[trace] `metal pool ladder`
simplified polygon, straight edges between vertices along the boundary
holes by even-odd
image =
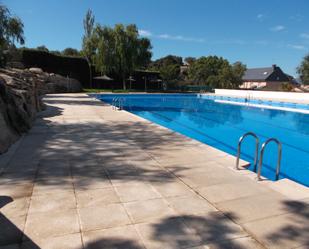
[[[259,143],[259,139],[257,135],[255,133],[251,132],[248,132],[241,136],[238,143],[237,152],[236,169],[239,170],[239,162],[241,151],[241,145],[244,139],[249,136],[253,136],[255,138],[256,144],[255,152],[254,165],[254,172],[256,172],[257,163],[258,159],[258,153]]]
[[[112,109],[115,110],[123,110],[124,99],[122,98],[116,97],[112,99]]]
[[[255,152],[254,165],[254,171],[255,173],[257,169],[258,170],[257,174],[257,178],[259,181],[262,180],[261,175],[261,170],[264,156],[264,152],[266,147],[268,143],[273,142],[275,142],[278,146],[278,157],[276,171],[276,178],[274,179],[278,180],[279,178],[281,164],[282,150],[282,145],[280,141],[278,139],[274,138],[270,138],[265,141],[262,145],[260,152],[260,155],[258,169],[257,168],[258,157],[259,139],[257,135],[252,132],[248,132],[241,136],[238,143],[237,154],[236,165],[236,169],[239,170],[239,162],[241,151],[241,145],[244,139],[248,136],[252,136],[255,138],[256,144]]]
[[[276,182],[279,178],[280,168],[281,164],[282,150],[282,145],[280,141],[278,139],[274,138],[270,138],[265,142],[263,143],[261,149],[260,153],[260,157],[258,169],[257,176],[258,180],[262,180],[261,175],[261,171],[263,160],[264,152],[266,147],[268,143],[273,141],[274,142],[277,144],[278,148],[278,155],[276,171]]]

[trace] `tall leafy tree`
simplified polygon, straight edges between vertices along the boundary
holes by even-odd
[[[123,25],[121,24],[116,24],[114,29],[115,43],[115,57],[116,61],[115,65],[116,71],[120,76],[122,80],[123,84],[123,88],[125,91],[126,87],[126,76],[129,72],[130,68],[130,64],[131,60],[129,62],[128,59],[129,49],[130,49],[126,35],[125,29]],[[128,62],[129,64],[125,63]]]
[[[77,57],[75,56],[80,56],[80,52],[76,49],[68,47],[69,48],[64,49],[61,53],[62,55],[67,56],[73,56]]]
[[[297,69],[297,72],[299,75],[302,83],[306,85],[309,85],[309,54],[305,56],[302,61],[300,65]]]
[[[152,50],[152,46],[150,40],[147,38],[142,37],[142,38],[139,39],[137,48],[137,52],[136,61],[137,67],[144,68],[144,69],[147,68],[151,60],[152,55],[151,48]]]
[[[180,57],[172,55],[167,56],[159,59],[151,63],[150,67],[152,68],[150,69],[158,70],[160,73],[160,75],[164,81],[168,82],[177,81],[180,75],[180,67],[183,63],[182,61],[182,57]]]
[[[44,45],[40,45],[42,46],[38,46],[36,49],[41,51],[48,52],[49,52],[49,49]]]
[[[245,73],[246,69],[246,65],[238,61],[239,62],[235,62],[232,66],[232,70],[233,74],[231,75],[233,76],[232,83],[233,81],[232,87],[235,88],[239,87],[242,83],[242,78]]]
[[[89,9],[87,12],[85,17],[83,21],[84,30],[84,34],[82,44],[82,54],[91,62],[93,61],[93,57],[95,53],[95,46],[94,46],[92,37],[94,28],[95,18],[91,10]]]
[[[23,30],[24,26],[21,20],[17,17],[12,16],[10,12],[6,6],[2,5],[0,5],[0,66],[4,64],[5,59],[3,51],[12,47],[15,47],[15,42],[19,43],[20,44],[24,44],[25,41],[24,34]]]
[[[115,64],[116,66],[115,53],[115,38],[114,33],[112,28],[106,26],[102,26],[98,24],[95,29],[93,33],[93,38],[92,36],[93,43],[97,49],[96,48],[96,53],[94,57],[94,63],[97,71],[98,71],[102,74],[111,74],[115,73],[116,69]]]
[[[91,37],[92,44],[95,48],[94,61],[97,72],[98,71],[105,74],[111,74],[117,76],[123,83],[123,88],[126,89],[126,79],[132,74],[135,69],[148,67],[151,57],[151,44],[148,38],[139,38],[138,30],[135,25],[129,25],[125,26],[121,24],[118,24],[113,28],[97,24],[93,30]]]
[[[186,64],[191,65],[196,61],[196,58],[192,57],[186,57],[184,60]]]
[[[24,26],[21,20],[17,17],[12,17],[14,18],[9,18],[8,25],[8,39],[10,39],[12,45],[15,45],[15,42],[17,42],[21,44],[24,44],[25,41],[23,29],[24,29]]]
[[[213,56],[206,57],[201,57],[192,63],[189,69],[188,76],[189,74],[189,79],[199,85],[207,85],[213,88],[237,88],[241,82],[241,79],[246,69],[244,65],[238,62],[232,65],[225,59],[221,57]]]

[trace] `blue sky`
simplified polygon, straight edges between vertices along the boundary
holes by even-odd
[[[23,21],[25,25],[26,47],[36,47],[43,44],[52,50],[61,50],[67,47],[81,48],[81,38],[83,34],[83,28],[82,21],[88,8],[93,10],[97,22],[107,25],[113,25],[117,23],[129,24],[133,23],[137,24],[141,34],[149,37],[153,45],[153,58],[155,59],[169,54],[173,54],[185,57],[190,56],[197,57],[211,55],[223,56],[232,62],[241,61],[249,67],[261,67],[276,64],[288,73],[296,76],[296,68],[302,59],[309,51],[309,0],[303,0],[189,0],[62,0],[0,0],[4,4],[11,9],[12,13],[18,15]]]

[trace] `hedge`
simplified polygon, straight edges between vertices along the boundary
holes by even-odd
[[[45,51],[36,50],[32,49],[22,49],[21,53],[22,61],[25,67],[29,68],[30,67],[38,67],[47,72],[59,74],[66,77],[67,76],[79,80],[84,87],[89,87],[90,81],[89,83],[90,74],[89,69],[89,65],[86,59],[81,57],[76,57],[56,55]]]

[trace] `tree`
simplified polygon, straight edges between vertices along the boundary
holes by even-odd
[[[196,61],[196,58],[192,57],[186,57],[184,60],[186,64],[190,66],[191,65]]]
[[[198,59],[190,66],[188,76],[189,74],[189,79],[199,85],[207,85],[213,88],[237,88],[241,83],[241,79],[246,69],[244,65],[238,62],[232,65],[225,59],[221,57],[213,56],[206,57],[202,57]]]
[[[129,72],[130,74],[131,63],[133,59],[129,58],[130,49],[131,49],[129,42],[129,39],[127,39],[125,29],[123,25],[121,24],[117,24],[114,29],[115,43],[115,57],[116,61],[115,65],[116,71],[121,77],[123,84],[123,88],[125,91],[126,87],[126,76]]]
[[[76,56],[74,57],[80,56],[80,52],[76,49],[68,47],[69,48],[64,49],[61,53],[62,55],[67,56]]]
[[[49,49],[44,45],[40,45],[42,46],[39,46],[35,49],[42,51],[49,52]]]
[[[159,59],[151,63],[150,68],[154,70],[158,70],[162,79],[167,82],[175,81],[179,78],[180,74],[180,67],[183,63],[182,62],[182,57],[181,57],[170,55],[167,56]]]
[[[5,58],[4,51],[13,47],[15,48],[15,42],[19,43],[19,44],[23,45],[25,41],[24,34],[23,30],[24,26],[21,20],[17,17],[12,17],[8,8],[3,5],[0,5],[0,66],[3,66],[5,62]]]
[[[116,64],[115,57],[115,39],[113,31],[113,29],[106,26],[102,26],[98,24],[95,29],[93,33],[93,38],[92,36],[93,43],[97,49],[96,48],[96,53],[94,56],[94,62],[96,70],[100,72],[102,74],[111,74],[115,73],[116,70],[115,65]]]
[[[242,84],[242,78],[245,73],[246,69],[246,65],[245,65],[238,61],[239,62],[235,62],[232,66],[232,70],[233,74],[232,73],[233,78],[232,80],[233,84],[233,88],[236,87],[240,87],[238,86]]]
[[[56,50],[53,50],[49,51],[49,52],[55,55],[61,56],[62,54],[60,51]]]
[[[24,44],[25,40],[23,33],[23,30],[24,26],[22,22],[18,17],[14,17],[9,19],[8,24],[9,32],[8,30],[9,36],[7,37],[11,38],[11,44],[14,45],[16,41],[17,42],[21,44]]]
[[[297,73],[299,74],[302,84],[307,85],[309,85],[309,54],[305,56],[302,61],[300,65],[297,69]]]
[[[82,54],[86,57],[88,61],[92,62],[93,61],[93,57],[95,53],[95,46],[94,46],[92,37],[94,29],[95,18],[91,10],[89,9],[87,12],[85,17],[83,21],[84,31],[84,33],[82,45]]]
[[[150,62],[151,56],[151,44],[149,39],[139,37],[138,30],[135,25],[129,25],[125,26],[121,24],[118,24],[113,28],[97,24],[94,29],[90,38],[95,49],[95,53],[93,59],[97,71],[101,72],[101,74],[112,74],[122,80],[123,84],[123,89],[126,89],[126,79],[132,74],[135,69],[143,68],[147,67]]]
[[[140,38],[139,41],[137,48],[137,52],[136,61],[137,67],[143,68],[146,69],[150,63],[152,55],[151,49],[153,48],[149,39],[142,37],[144,38]]]

